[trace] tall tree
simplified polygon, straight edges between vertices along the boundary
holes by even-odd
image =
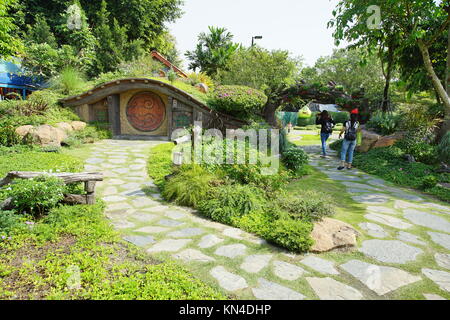
[[[158,37],[161,33],[167,30],[166,23],[174,21],[181,16],[182,12],[181,10],[182,0],[106,0],[106,8],[112,17],[116,18],[120,26],[127,26],[126,34],[130,41],[141,39],[146,49],[150,49],[154,38]],[[61,16],[70,5],[74,4],[74,0],[20,0],[25,14],[25,23],[30,25],[34,24],[36,15],[43,15],[47,20],[50,26],[56,26],[61,24]],[[89,27],[93,28],[97,27],[99,22],[97,19],[98,13],[102,8],[102,1],[79,0],[79,4],[85,11]],[[61,30],[53,30],[56,36],[59,45],[64,44],[64,35]],[[113,21],[111,18],[110,25],[112,27]]]
[[[15,9],[16,9],[18,4],[16,0],[0,0],[0,58],[5,59],[15,55],[19,52],[23,50],[23,45],[19,37],[17,37],[17,32],[18,28],[15,22],[14,16],[10,13]]]
[[[450,98],[444,85],[445,79],[440,79],[435,70],[432,57],[430,55],[430,49],[443,32],[447,31],[450,23],[450,0],[434,1],[380,0],[353,0],[351,1],[341,0],[338,5],[335,15],[336,16],[335,23],[336,30],[335,37],[339,39],[350,29],[355,25],[355,20],[358,27],[358,32],[354,33],[356,41],[362,37],[370,37],[371,33],[367,22],[370,17],[369,13],[362,14],[361,8],[367,8],[371,5],[376,5],[382,11],[379,17],[381,25],[390,23],[399,34],[402,40],[399,44],[401,47],[413,44],[417,44],[423,60],[423,64],[437,93],[445,107],[445,123],[442,128],[443,132],[450,128]]]
[[[238,49],[239,45],[232,42],[234,36],[224,28],[209,26],[209,33],[201,33],[198,38],[198,43],[196,49],[193,51],[187,51],[186,56],[191,62],[188,68],[195,71],[199,68],[201,72],[204,72],[210,76],[215,76],[220,69],[226,69],[227,65],[235,51]]]

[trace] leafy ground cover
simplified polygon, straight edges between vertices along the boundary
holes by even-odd
[[[114,230],[103,215],[104,205],[101,199],[95,206],[69,206],[57,205],[44,214],[37,217],[12,211],[0,211],[0,299],[183,299],[225,299],[222,294],[195,278],[179,264],[170,261],[162,262],[151,257],[135,247],[124,242]],[[79,171],[82,167],[82,161],[69,153],[85,154],[84,150],[77,152],[73,149],[65,153],[46,153],[35,151],[19,153],[3,153],[0,157],[1,171],[26,170],[39,171],[44,170]]]
[[[421,191],[434,196],[441,200],[450,202],[450,189],[439,186],[438,183],[450,183],[450,174],[446,173],[437,173],[438,166],[417,162],[409,162],[405,157],[405,152],[397,146],[392,147],[373,149],[366,153],[358,153],[355,155],[354,166],[368,173],[376,175],[386,180],[401,186],[417,189]],[[338,141],[330,147],[340,151],[341,142]]]

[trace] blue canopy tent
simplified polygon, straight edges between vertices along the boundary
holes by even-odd
[[[24,99],[26,99],[29,94],[39,88],[39,84],[36,80],[31,77],[23,76],[23,71],[20,64],[17,60],[15,62],[0,60],[0,100],[9,99],[13,99],[18,95]]]

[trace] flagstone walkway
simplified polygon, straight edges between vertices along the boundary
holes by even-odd
[[[435,288],[432,292],[424,291],[422,299],[443,299],[450,296],[450,207],[437,204],[421,195],[394,187],[382,180],[356,170],[341,172],[336,171],[337,159],[320,159],[318,146],[304,147],[310,153],[312,165],[342,186],[344,192],[350,193],[355,202],[366,206],[365,221],[354,227],[364,234],[364,239],[355,255],[342,255],[344,260],[335,255],[295,255],[268,244],[264,240],[240,230],[205,219],[190,209],[167,204],[162,200],[157,188],[148,177],[146,167],[150,148],[163,142],[142,141],[105,140],[92,145],[90,158],[86,160],[85,171],[102,171],[106,178],[98,187],[99,194],[107,204],[106,215],[127,241],[137,245],[158,258],[179,260],[202,280],[239,299],[353,299],[385,299],[398,290],[410,287],[419,288],[421,283],[432,281]],[[414,263],[423,262],[423,266],[418,269]]]

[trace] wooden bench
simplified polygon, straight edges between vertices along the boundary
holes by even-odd
[[[59,178],[66,184],[84,183],[84,189],[87,193],[85,195],[69,194],[65,194],[64,202],[70,204],[86,204],[90,205],[95,204],[95,186],[97,181],[103,181],[103,173],[55,173],[33,172],[26,172],[14,171],[8,173],[6,177],[0,181],[0,187],[10,184],[14,179],[29,179],[36,178],[40,176],[51,176]]]

